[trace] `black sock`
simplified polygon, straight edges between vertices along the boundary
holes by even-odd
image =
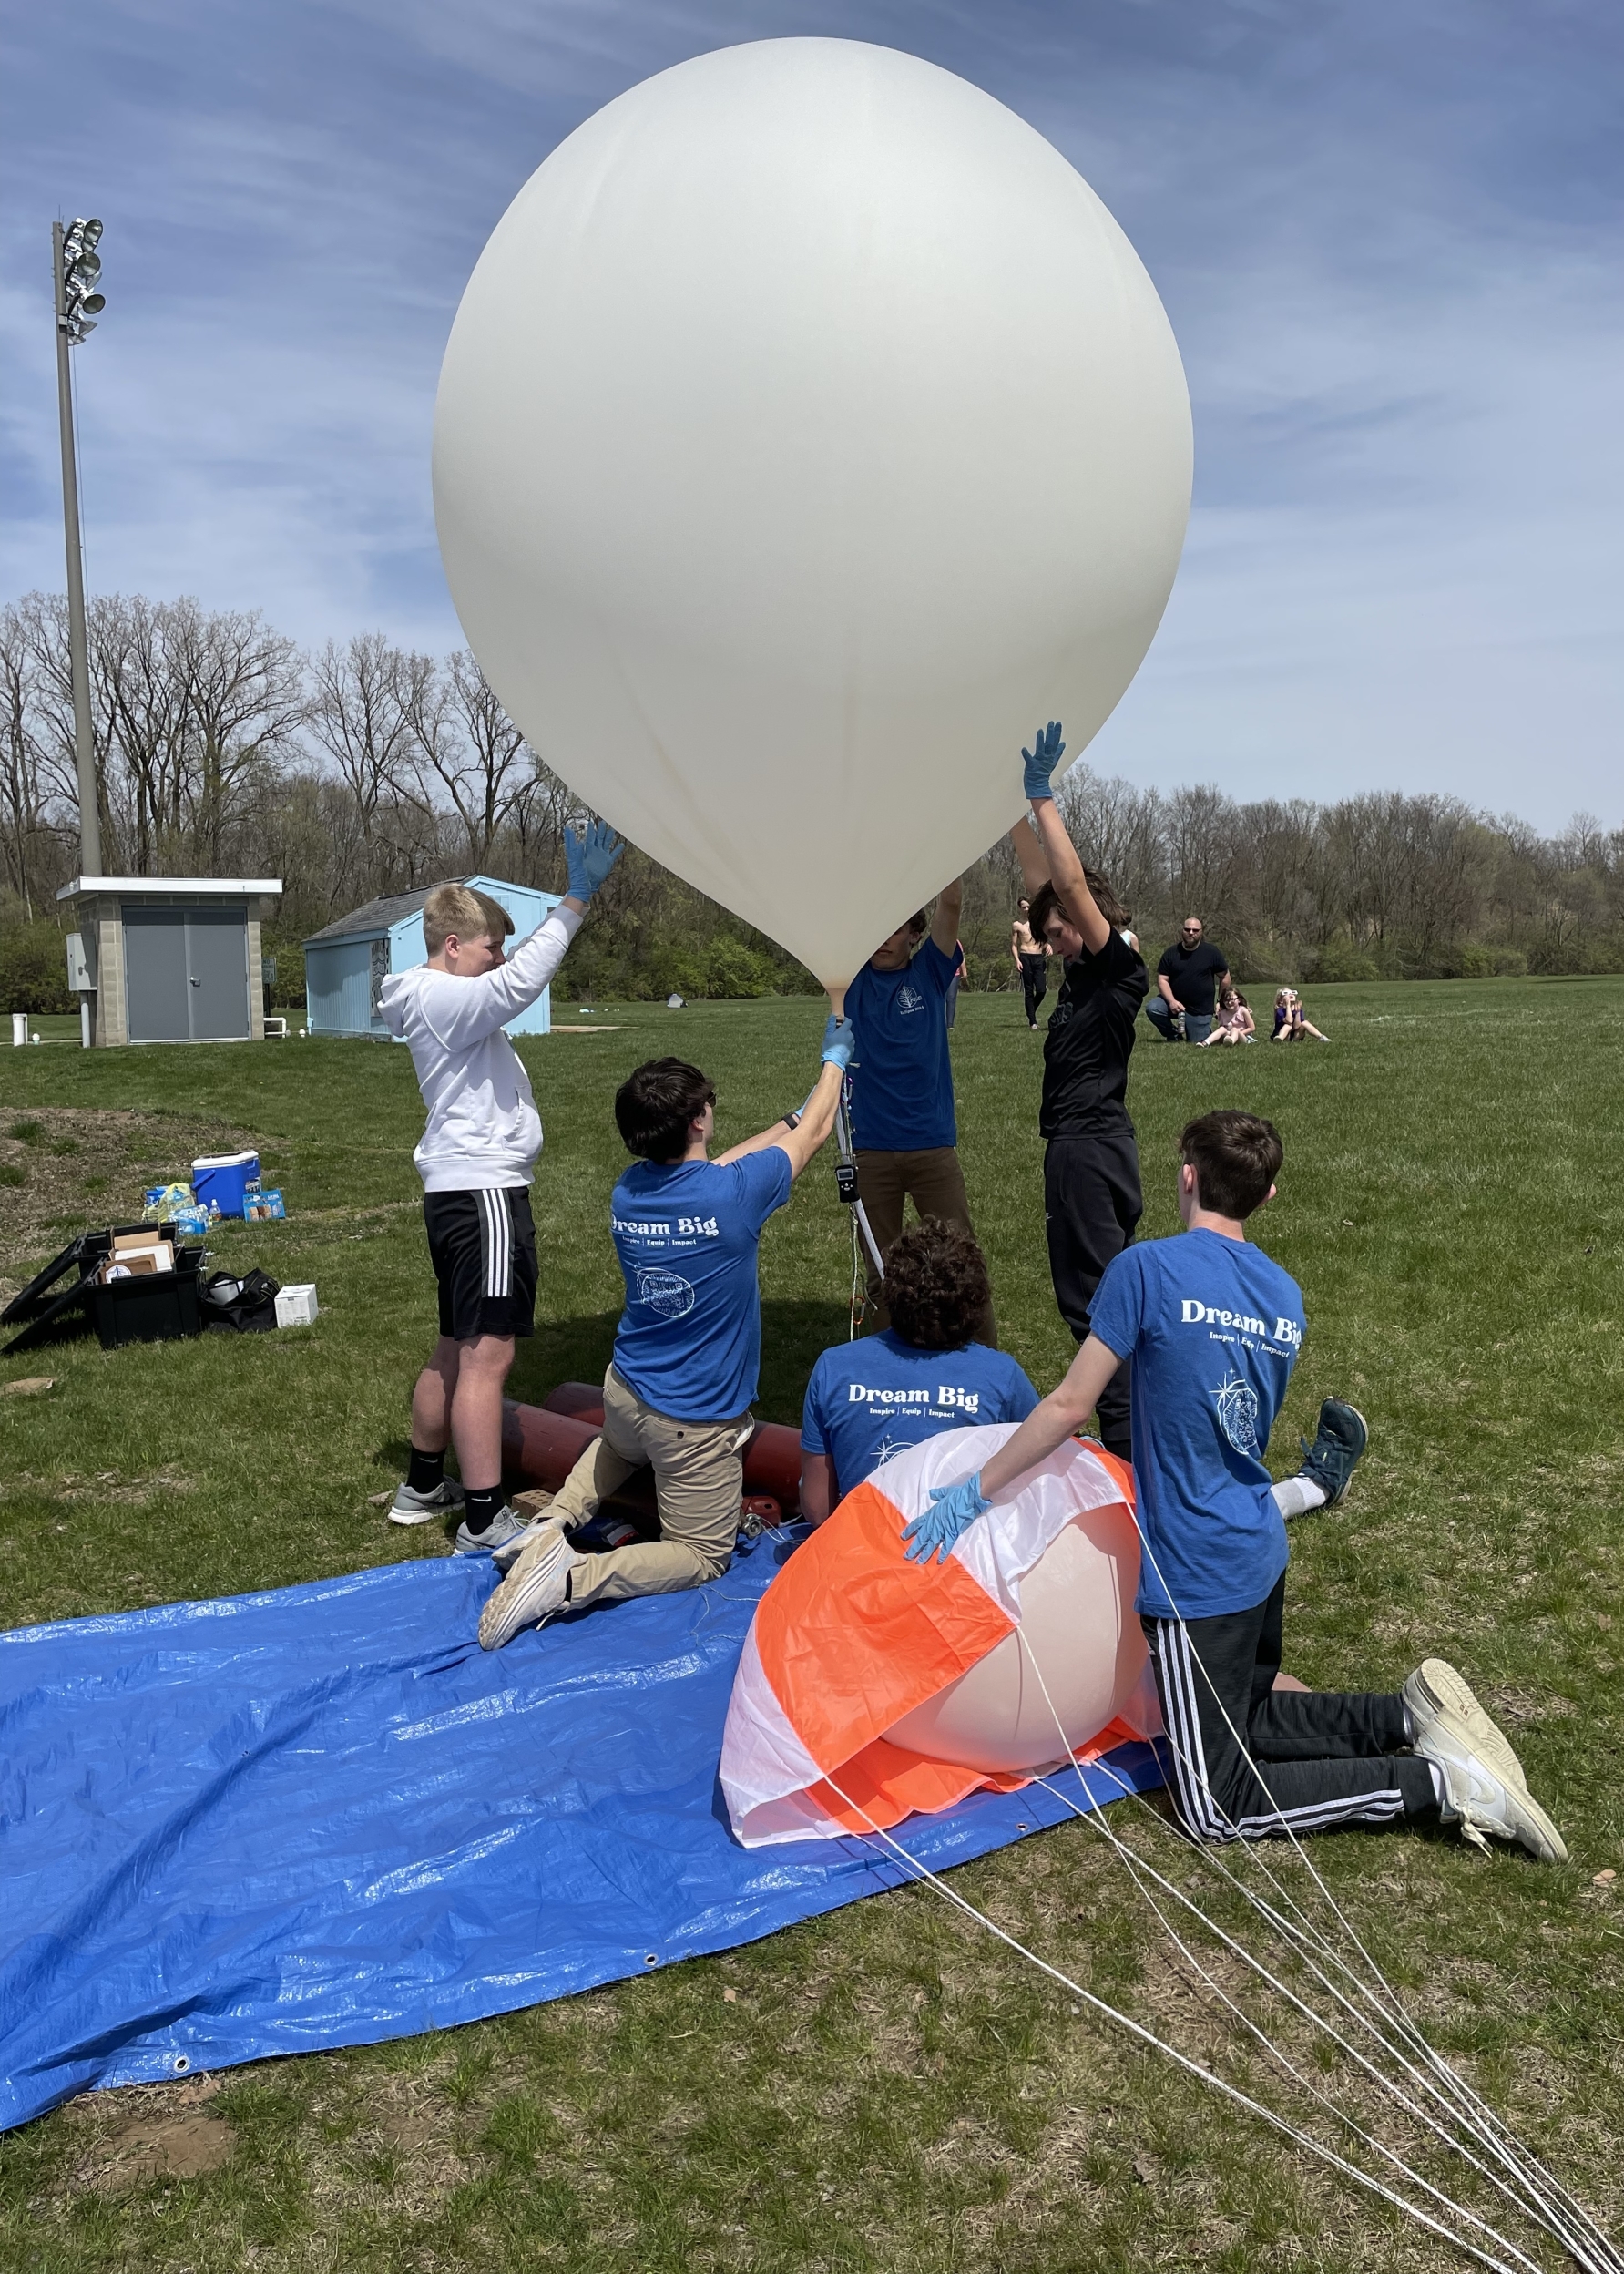
[[[478,1489],[464,1486],[465,1519],[468,1531],[476,1535],[486,1530],[503,1503],[505,1496],[502,1485],[498,1483],[489,1488]]]
[[[426,1495],[437,1488],[444,1480],[445,1451],[425,1452],[413,1445],[410,1449],[410,1462],[407,1482],[411,1490]]]

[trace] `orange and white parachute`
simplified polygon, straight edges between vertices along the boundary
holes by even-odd
[[[883,1464],[793,1553],[761,1601],[741,1656],[724,1733],[720,1776],[735,1836],[748,1848],[890,1827],[915,1810],[940,1811],[982,1785],[1008,1791],[1067,1756],[1092,1759],[1118,1743],[1161,1731],[1135,1598],[1139,1561],[1130,1470],[1092,1441],[1069,1440],[964,1533],[945,1562],[910,1562],[901,1542],[904,1528],[930,1506],[930,1490],[978,1471],[1013,1431],[1003,1425],[944,1433]]]

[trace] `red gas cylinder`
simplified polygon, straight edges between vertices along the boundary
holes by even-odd
[[[577,1383],[557,1385],[540,1408],[504,1401],[503,1451],[504,1473],[556,1491],[603,1423],[602,1388]],[[787,1520],[798,1513],[801,1454],[799,1431],[782,1425],[761,1423],[755,1428],[743,1453],[745,1497],[776,1500]],[[653,1507],[652,1478],[645,1470],[610,1497],[613,1503],[645,1513]]]

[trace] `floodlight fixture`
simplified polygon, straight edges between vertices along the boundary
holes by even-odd
[[[96,217],[77,218],[62,233],[59,259],[58,328],[71,346],[80,344],[95,326],[93,319],[101,313],[106,304],[105,295],[96,289],[101,273],[101,263],[96,249],[103,233],[103,223]]]

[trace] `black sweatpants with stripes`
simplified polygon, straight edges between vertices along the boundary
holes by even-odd
[[[1142,1617],[1167,1730],[1164,1756],[1169,1795],[1182,1825],[1194,1838],[1217,1841],[1319,1831],[1350,1824],[1380,1827],[1434,1813],[1438,1807],[1428,1763],[1407,1750],[1407,1713],[1398,1694],[1276,1691],[1272,1686],[1281,1665],[1284,1573],[1265,1602],[1251,1609],[1187,1621]]]

